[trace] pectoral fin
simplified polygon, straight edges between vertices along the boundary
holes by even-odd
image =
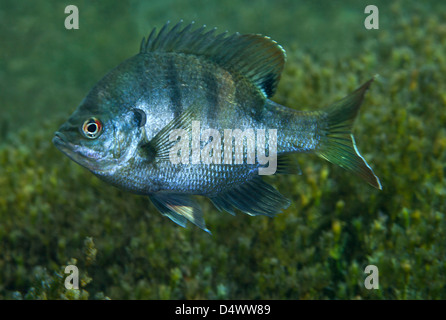
[[[201,109],[201,105],[197,103],[193,103],[179,116],[175,118],[171,121],[162,129],[149,141],[141,146],[141,152],[147,153],[147,159],[154,159],[158,161],[163,160],[169,160],[169,153],[171,149],[177,141],[170,139],[170,134],[175,130],[179,129],[184,130],[185,133],[190,134],[192,126],[192,121],[198,118]]]

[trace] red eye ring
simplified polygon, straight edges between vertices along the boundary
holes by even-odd
[[[86,137],[90,139],[94,139],[98,137],[102,131],[103,126],[100,120],[94,117],[91,117],[85,121],[82,127],[82,131],[85,136]]]

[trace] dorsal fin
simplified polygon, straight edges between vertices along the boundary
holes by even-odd
[[[270,97],[274,94],[282,72],[285,61],[285,52],[282,47],[268,37],[255,34],[242,35],[238,33],[228,36],[226,32],[219,34],[215,34],[216,28],[214,28],[209,31],[205,32],[206,25],[192,31],[193,22],[181,29],[182,20],[169,30],[169,22],[165,24],[161,30],[157,33],[154,27],[147,40],[143,38],[140,49],[140,53],[159,52],[174,52],[206,57],[206,58],[232,73],[238,73],[244,76],[259,88],[266,97]]]

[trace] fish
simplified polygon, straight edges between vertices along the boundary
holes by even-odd
[[[366,93],[373,81],[374,77],[350,94],[326,107],[312,111],[300,111],[280,105],[269,99],[275,94],[286,59],[285,49],[269,37],[257,34],[217,33],[215,28],[208,30],[206,26],[194,28],[194,22],[186,25],[181,21],[172,27],[167,23],[158,31],[155,27],[147,38],[142,40],[138,54],[126,60],[110,71],[93,87],[70,117],[54,134],[53,143],[60,151],[107,183],[126,191],[148,197],[161,214],[183,227],[189,222],[210,233],[197,197],[207,197],[219,211],[225,211],[233,215],[238,211],[254,216],[260,215],[274,217],[290,205],[291,201],[263,179],[263,175],[282,174],[298,174],[302,172],[291,156],[298,153],[312,153],[357,175],[377,189],[383,189],[380,181],[358,150],[352,132],[352,126]]]

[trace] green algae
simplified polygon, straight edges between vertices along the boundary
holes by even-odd
[[[300,110],[321,107],[345,95],[376,74],[380,75],[370,89],[353,130],[360,150],[382,181],[384,191],[377,191],[345,171],[310,155],[296,156],[303,175],[267,177],[279,190],[293,201],[291,207],[274,219],[239,214],[235,217],[219,212],[206,199],[201,201],[212,237],[191,225],[185,230],[161,216],[146,198],[118,190],[102,182],[58,152],[51,144],[52,134],[88,88],[57,87],[58,95],[71,109],[63,113],[59,112],[40,121],[39,126],[26,126],[15,131],[10,120],[7,128],[2,125],[0,148],[0,298],[17,299],[403,299],[446,299],[446,186],[444,182],[446,171],[446,77],[446,29],[444,13],[429,14],[429,8],[417,7],[417,14],[407,9],[407,2],[396,1],[380,11],[392,13],[392,21],[371,35],[353,29],[357,51],[344,53],[337,59],[329,54],[314,54],[311,49],[301,50],[298,43],[286,42],[288,61],[274,101]],[[68,290],[64,288],[65,265],[76,264],[80,277],[80,290]],[[367,290],[364,286],[366,265],[376,265],[379,269],[379,290]],[[102,72],[97,70],[81,70],[80,80],[64,79],[71,84],[82,82],[95,83],[86,76]],[[105,37],[98,51],[116,47],[116,38]],[[56,104],[57,98],[36,96],[37,106]],[[17,62],[7,70],[23,70],[23,65]],[[20,103],[20,98],[16,97],[7,103]],[[24,80],[23,86],[35,87]]]

